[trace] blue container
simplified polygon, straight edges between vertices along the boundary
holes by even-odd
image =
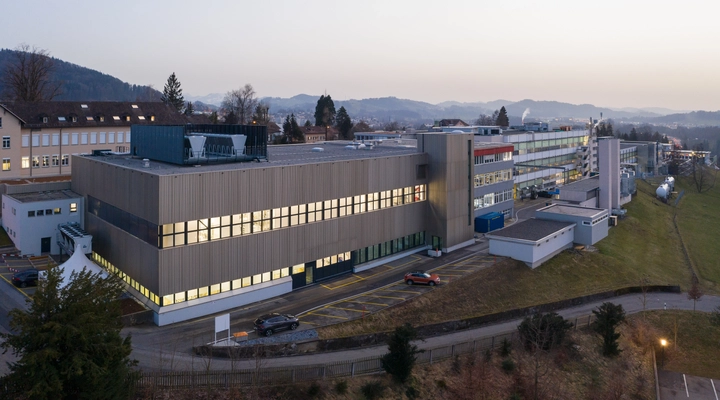
[[[485,233],[505,227],[504,226],[504,215],[500,213],[496,212],[492,212],[487,214],[482,215],[475,218],[475,232]]]

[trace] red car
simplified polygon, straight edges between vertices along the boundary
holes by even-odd
[[[421,271],[416,271],[414,272],[410,272],[405,274],[404,280],[407,285],[420,284],[427,284],[433,286],[440,283],[440,277],[436,274],[431,274]]]

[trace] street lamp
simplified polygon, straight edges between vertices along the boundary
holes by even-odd
[[[661,368],[665,367],[664,366],[664,356],[665,348],[667,345],[667,340],[663,339],[661,339],[660,342],[662,348],[661,359]]]

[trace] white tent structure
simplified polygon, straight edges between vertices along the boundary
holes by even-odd
[[[63,288],[70,283],[71,276],[74,271],[81,272],[84,268],[94,274],[100,273],[102,278],[106,278],[108,275],[106,271],[87,258],[82,249],[82,244],[77,244],[75,250],[70,258],[58,267],[64,269],[62,276],[63,280],[59,288]]]

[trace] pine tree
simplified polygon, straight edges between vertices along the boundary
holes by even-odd
[[[505,108],[503,105],[499,111],[495,124],[502,127],[508,127],[509,125],[509,119]]]
[[[316,108],[314,116],[315,118],[315,126],[326,126],[334,125],[335,118],[336,114],[335,106],[333,101],[330,95],[322,95],[316,104]]]
[[[188,101],[185,107],[184,114],[187,116],[192,115],[194,112],[194,107],[192,103]]]
[[[352,138],[352,134],[351,131],[353,127],[353,124],[345,108],[341,107],[338,112],[336,118],[336,125],[340,133],[340,137],[343,139],[348,140]]]
[[[418,338],[417,330],[408,323],[396,328],[394,332],[388,339],[388,353],[382,357],[381,361],[383,369],[392,376],[395,381],[399,383],[406,383],[411,374],[417,358],[417,354],[423,352],[418,349],[416,345],[411,344],[412,341]]]
[[[173,72],[168,79],[164,87],[163,92],[161,99],[162,102],[178,111],[178,112],[182,112],[185,105],[184,98],[182,94],[181,84],[177,79],[175,73]]]
[[[129,358],[132,350],[130,337],[121,337],[120,305],[118,300],[123,291],[122,283],[116,276],[104,277],[85,270],[73,273],[67,286],[62,287],[62,270],[58,267],[47,270],[47,279],[40,282],[32,299],[28,299],[29,309],[15,309],[9,312],[11,331],[16,333],[0,334],[4,342],[0,346],[6,351],[10,350],[19,358],[17,362],[9,363],[10,373],[3,378],[3,391],[7,388],[13,392],[22,393],[22,398],[47,399],[96,398],[100,392],[103,399],[125,399],[129,397],[136,362]]]
[[[616,332],[616,327],[625,320],[625,313],[621,304],[617,305],[609,302],[605,302],[595,310],[592,311],[597,320],[593,323],[593,329],[602,336],[603,341],[602,352],[604,356],[609,357],[618,355],[621,351],[618,345],[618,341],[620,334]]]

